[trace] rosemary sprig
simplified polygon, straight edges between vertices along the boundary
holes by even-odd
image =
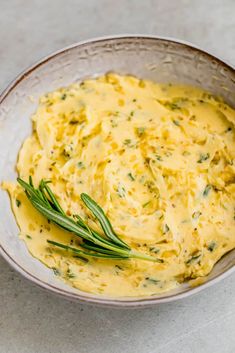
[[[123,259],[134,258],[151,261],[158,262],[161,260],[146,254],[136,252],[130,248],[127,244],[118,237],[103,210],[91,197],[84,193],[81,194],[81,198],[87,208],[89,209],[99,222],[104,233],[104,236],[90,227],[79,215],[74,215],[74,218],[68,217],[65,213],[49,186],[49,181],[41,180],[37,189],[34,187],[32,177],[29,177],[29,184],[20,178],[17,179],[18,183],[23,187],[28,198],[31,203],[42,215],[55,224],[67,231],[72,233],[82,239],[80,244],[80,248],[73,247],[57,242],[51,240],[47,240],[48,243],[65,250],[87,257],[93,257],[111,259]]]

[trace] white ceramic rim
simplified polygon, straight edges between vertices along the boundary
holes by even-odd
[[[40,280],[24,269],[14,260],[0,244],[0,255],[7,261],[9,265],[24,277],[40,287],[70,300],[77,301],[81,303],[92,304],[96,304],[107,307],[126,308],[139,308],[164,303],[166,303],[178,300],[183,299],[199,292],[222,280],[233,273],[235,270],[235,263],[232,267],[216,277],[196,287],[188,288],[188,290],[179,294],[174,294],[170,296],[157,298],[139,298],[131,300],[124,300],[117,298],[116,299],[110,298],[110,299],[99,297],[88,297],[84,291],[84,295],[72,293],[66,290],[60,289],[43,281]],[[90,43],[115,39],[133,38],[141,38],[161,40],[184,45],[195,51],[199,51],[224,65],[229,69],[235,70],[234,66],[223,59],[208,52],[188,42],[168,37],[150,35],[134,34],[124,34],[122,35],[118,35],[104,36],[78,42],[50,54],[28,67],[22,72],[4,89],[0,95],[0,104],[22,80],[38,67],[57,56],[75,47],[85,45]]]

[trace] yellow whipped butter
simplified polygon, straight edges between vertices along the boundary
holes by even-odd
[[[125,260],[88,259],[84,261],[67,252],[49,245],[47,239],[76,246],[76,237],[49,222],[36,211],[27,199],[22,188],[16,183],[3,182],[3,186],[10,194],[13,210],[20,229],[20,236],[26,243],[31,254],[53,270],[55,274],[71,285],[84,291],[116,297],[127,296],[148,296],[174,288],[186,280],[204,276],[210,272],[217,261],[227,252],[235,247],[235,136],[234,131],[235,111],[223,102],[200,89],[186,86],[162,85],[128,76],[108,74],[102,77],[85,81],[47,94],[41,98],[37,111],[33,116],[33,133],[24,143],[20,151],[17,168],[20,177],[26,181],[31,174],[36,185],[43,179],[51,179],[50,186],[68,215],[78,214],[84,217],[86,211],[80,197],[81,192],[89,194],[104,210],[118,235],[134,249],[160,258],[163,262],[157,263],[133,259]]]

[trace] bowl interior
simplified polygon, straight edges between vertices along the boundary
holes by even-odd
[[[130,74],[160,82],[184,83],[199,86],[221,96],[231,105],[235,105],[235,71],[224,63],[199,50],[178,42],[150,37],[119,37],[99,40],[76,45],[46,59],[30,69],[15,82],[4,92],[0,101],[0,180],[16,180],[15,166],[18,152],[23,141],[31,132],[31,124],[30,117],[36,108],[39,97],[46,92],[53,90],[88,77],[93,77],[113,70],[121,74]],[[126,298],[116,299],[101,297],[82,292],[65,284],[54,276],[52,272],[29,254],[25,245],[18,237],[18,228],[11,210],[9,199],[7,194],[0,189],[0,242],[2,255],[21,273],[38,284],[57,293],[76,299],[112,305],[143,305],[180,298],[196,291],[219,278],[223,274],[230,272],[234,265],[235,251],[231,252],[223,257],[216,265],[204,284],[194,289],[185,284],[173,291],[149,298]]]

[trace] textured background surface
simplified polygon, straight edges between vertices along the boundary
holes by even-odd
[[[121,310],[121,311],[78,305],[50,295],[26,281],[17,274],[0,257],[0,353],[7,353],[117,353],[212,353],[235,353],[235,337],[234,333],[235,319],[235,275],[194,297],[178,302],[140,311]],[[127,33],[143,33],[177,37],[194,43],[235,64],[235,0],[144,0],[85,0],[0,0],[1,7],[0,16],[0,90],[22,70],[43,56],[74,42],[101,35]]]

